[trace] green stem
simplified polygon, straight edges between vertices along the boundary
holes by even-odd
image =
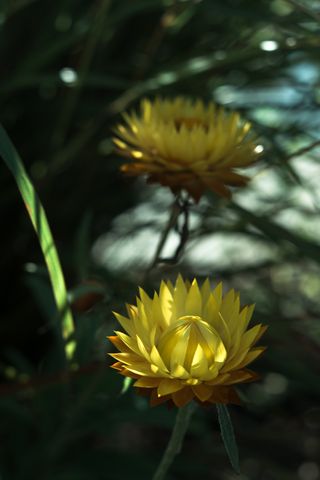
[[[195,403],[189,403],[189,404],[179,409],[176,418],[175,424],[170,439],[163,456],[161,461],[152,479],[153,480],[164,480],[169,468],[173,462],[174,458],[181,452],[184,437],[187,431],[191,416],[195,408]]]
[[[161,253],[171,230],[175,225],[179,216],[180,212],[180,210],[176,203],[174,203],[172,209],[168,222],[163,232],[158,245],[150,268],[152,269],[156,264],[159,259]]]
[[[159,261],[160,255],[168,238],[170,232],[172,228],[176,225],[178,218],[180,214],[180,209],[177,203],[177,198],[172,206],[172,210],[171,211],[170,216],[163,232],[162,233],[158,244],[153,258],[148,269],[147,269],[143,278],[145,280],[156,265]]]

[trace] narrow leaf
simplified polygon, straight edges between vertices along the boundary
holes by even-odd
[[[14,177],[24,202],[39,241],[48,270],[53,292],[61,323],[62,336],[66,341],[74,332],[74,324],[72,314],[68,302],[65,282],[61,267],[59,258],[46,215],[45,211],[35,190],[31,181],[28,176],[21,159],[3,127],[0,124],[0,155],[12,173]],[[71,350],[74,342],[69,342],[66,346],[66,351],[67,355],[72,355]]]
[[[123,382],[122,388],[120,394],[121,392],[121,396],[122,395],[126,393],[130,387],[133,381],[133,379],[129,377],[125,377],[124,381]]]
[[[222,439],[231,464],[236,473],[240,474],[239,456],[238,449],[235,437],[232,423],[227,407],[223,404],[217,404],[216,407],[217,407],[218,417]]]

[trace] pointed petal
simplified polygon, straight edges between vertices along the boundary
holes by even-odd
[[[188,347],[188,340],[190,335],[188,330],[187,329],[181,333],[180,337],[180,341],[176,343],[176,344],[172,350],[170,364],[170,368],[172,369],[174,365],[184,365],[187,351]]]
[[[263,328],[262,324],[258,324],[253,327],[245,332],[242,337],[240,342],[239,351],[241,352],[254,344],[256,340],[256,338],[260,338],[259,336],[261,332],[261,328]]]
[[[262,336],[266,331],[268,329],[268,325],[261,325],[261,326],[260,330],[255,338],[253,344],[251,345],[254,345],[259,341]]]
[[[218,307],[219,309],[222,301],[222,282],[220,282],[215,288],[213,291],[213,295],[218,305]]]
[[[152,372],[150,368],[150,365],[146,362],[143,362],[139,363],[134,363],[134,365],[130,366],[126,366],[126,370],[130,372],[134,373],[140,376],[152,376]]]
[[[137,363],[141,362],[141,357],[139,357],[136,355],[132,353],[117,353],[113,354],[108,354],[112,357],[122,363],[128,365],[134,365]]]
[[[125,331],[131,336],[134,336],[134,323],[129,319],[115,312],[113,312],[113,313],[117,320]]]
[[[155,345],[152,348],[150,355],[150,358],[153,363],[164,373],[168,373],[168,370],[159,353]]]
[[[173,303],[172,322],[180,317],[185,315],[185,307],[187,294],[187,290],[184,282],[181,276],[182,275],[178,275],[175,285],[173,295]]]
[[[208,400],[212,395],[213,388],[209,386],[202,383],[201,384],[193,386],[192,385],[192,389],[194,393],[201,402],[204,402]]]
[[[159,297],[157,293],[155,293],[153,298],[152,305],[152,316],[154,320],[155,323],[160,327],[164,329],[168,327],[167,319],[164,318]]]
[[[248,349],[247,349],[243,351],[242,352],[238,351],[234,354],[232,358],[227,358],[227,360],[223,367],[221,368],[220,373],[226,373],[232,370],[237,369],[238,369],[240,364],[241,364],[248,352]]]
[[[139,336],[137,335],[136,334],[136,339],[139,350],[144,357],[149,361],[150,361],[150,356],[143,342]]]
[[[146,292],[140,287],[139,288],[139,292],[140,298],[145,308],[146,314],[149,315],[152,309],[152,300]]]
[[[209,298],[211,291],[211,287],[210,282],[208,278],[206,278],[206,279],[203,284],[202,283],[201,290],[202,302],[203,306],[206,304]]]
[[[171,396],[174,403],[178,408],[182,407],[188,403],[194,398],[194,394],[191,388],[187,387],[173,393]]]
[[[212,294],[211,293],[203,309],[203,316],[204,320],[211,324],[214,328],[218,328],[220,321],[219,305],[214,295]]]
[[[234,326],[232,320],[233,320],[233,316],[235,312],[235,293],[233,289],[231,289],[223,298],[220,311],[221,311],[221,314],[225,320],[228,325],[230,330],[234,332]]]
[[[173,377],[181,379],[187,379],[191,376],[190,375],[185,368],[181,365],[176,363],[177,364],[173,364],[171,368],[171,372],[170,372]]]
[[[151,388],[158,387],[160,380],[159,378],[149,377],[143,377],[141,378],[140,378],[132,385],[136,387]]]
[[[171,322],[172,317],[172,313],[173,299],[170,290],[167,285],[164,281],[161,282],[159,298],[162,311],[165,322],[168,326]]]
[[[206,374],[208,370],[208,362],[206,358],[205,354],[201,346],[199,345],[198,345],[195,352],[193,357],[190,371],[191,377],[202,379]]]
[[[238,365],[237,368],[242,368],[248,365],[261,355],[266,349],[266,347],[262,347],[257,347],[249,351],[244,358]]]
[[[201,316],[202,312],[202,300],[201,295],[197,281],[194,279],[187,295],[186,302],[186,315],[192,315]]]
[[[239,370],[233,371],[228,374],[228,378],[224,383],[224,385],[228,385],[242,383],[246,383],[248,382],[257,380],[260,376],[254,372],[250,370],[244,370],[246,369],[242,370]]]
[[[181,381],[180,380],[168,379],[162,379],[157,389],[158,395],[158,396],[162,397],[160,396],[168,395],[172,393],[182,389],[184,387]]]
[[[118,350],[122,352],[132,353],[132,350],[125,345],[121,339],[117,336],[109,336],[107,337]]]
[[[140,355],[140,352],[137,345],[135,340],[122,332],[118,331],[115,331],[116,334],[122,341],[127,347],[139,355]]]

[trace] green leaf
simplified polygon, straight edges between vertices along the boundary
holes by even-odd
[[[59,258],[46,215],[45,211],[35,190],[31,181],[28,176],[21,159],[3,127],[0,124],[0,155],[12,173],[14,177],[24,202],[39,241],[48,270],[57,309],[61,320],[61,330],[62,336],[66,341],[74,332],[74,326],[73,317],[68,302],[65,282]],[[71,355],[71,343],[66,344],[66,351],[67,355]]]
[[[129,377],[125,377],[124,382],[123,380],[123,384],[120,394],[121,392],[121,395],[125,394],[129,389],[132,383],[133,383],[133,379]]]
[[[231,464],[236,473],[240,474],[239,456],[238,449],[235,437],[232,422],[228,410],[226,406],[222,404],[216,404],[217,409],[219,422],[221,433],[222,439]]]

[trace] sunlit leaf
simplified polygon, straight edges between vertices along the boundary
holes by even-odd
[[[74,326],[72,314],[68,304],[67,293],[63,273],[61,267],[59,258],[45,211],[26,171],[20,157],[4,129],[0,125],[0,155],[12,173],[14,177],[24,202],[39,241],[48,270],[55,300],[61,321],[61,326],[63,338],[67,340],[74,331]],[[72,354],[67,344],[67,353]]]

